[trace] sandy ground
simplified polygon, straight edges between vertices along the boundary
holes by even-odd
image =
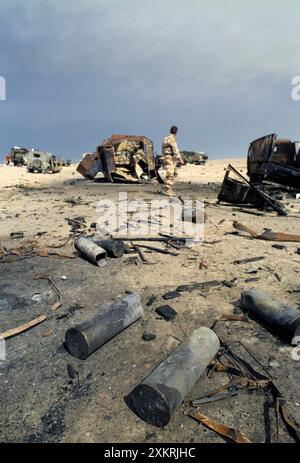
[[[205,228],[205,244],[181,250],[177,256],[145,252],[147,264],[127,255],[120,259],[109,259],[106,267],[98,268],[80,258],[34,257],[0,263],[0,332],[15,327],[45,312],[49,319],[37,327],[7,340],[7,360],[0,363],[0,441],[10,442],[223,442],[222,438],[184,415],[185,403],[176,411],[169,425],[163,429],[155,428],[138,419],[126,406],[124,398],[181,340],[199,326],[209,326],[223,313],[231,314],[242,290],[255,286],[296,307],[300,305],[299,288],[300,256],[296,253],[297,243],[287,243],[284,250],[272,248],[273,243],[249,239],[245,234],[233,235],[232,221],[237,220],[259,231],[266,228],[289,233],[299,233],[300,203],[291,197],[284,200],[289,217],[280,217],[275,213],[254,216],[238,211],[236,207],[216,204],[216,199],[228,160],[209,161],[206,166],[185,166],[180,169],[175,192],[184,199],[205,200],[208,218]],[[101,199],[116,199],[119,192],[127,192],[129,199],[157,200],[159,184],[131,185],[87,181],[76,172],[74,166],[66,167],[58,174],[28,174],[25,169],[1,165],[0,170],[0,248],[12,248],[32,240],[40,247],[63,244],[70,235],[70,225],[65,221],[82,215],[85,219],[84,235],[94,233],[90,225],[98,219],[96,204]],[[66,329],[101,309],[101,305],[112,302],[124,295],[126,290],[140,293],[145,309],[145,317],[106,344],[84,361],[73,358],[64,350],[63,343]],[[288,408],[296,420],[300,421],[299,363],[292,360],[290,347],[252,320],[248,323],[234,322],[219,323],[218,331],[226,341],[243,343],[276,380],[286,399]],[[262,393],[252,393],[201,406],[203,413],[223,423],[240,429],[254,442],[274,441],[276,432],[274,411],[271,406],[269,421],[266,416],[266,402]],[[231,280],[237,278],[233,287],[222,285],[205,292],[197,290],[167,302],[178,312],[175,321],[168,322],[159,318],[154,309],[165,303],[161,296],[179,285],[210,280]],[[201,393],[227,382],[227,375],[219,372],[210,379],[202,377],[189,396],[194,398]],[[54,314],[50,306],[58,299],[46,280],[34,280],[34,276],[42,274],[49,275],[61,293],[63,306]],[[234,260],[263,255],[264,260],[251,264],[234,264]],[[79,371],[79,382],[69,379],[67,371],[68,363]],[[245,175],[247,166],[244,159],[235,159],[230,162]],[[281,422],[279,435],[282,442],[292,441]],[[143,332],[153,332],[157,338],[148,343],[142,340]],[[71,256],[74,252],[72,240],[60,249]],[[10,239],[11,232],[24,232],[24,239]],[[158,297],[150,307],[145,304],[153,294]],[[199,268],[200,260],[207,262],[207,268]],[[252,277],[259,278],[255,283],[245,282]],[[68,202],[72,197],[80,203],[73,205]]]

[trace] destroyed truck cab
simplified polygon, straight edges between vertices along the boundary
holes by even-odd
[[[48,152],[44,152],[36,150],[31,150],[26,154],[25,159],[27,166],[27,171],[31,173],[37,172],[40,173],[46,173],[50,172],[55,173],[60,172],[61,168],[61,162],[58,160],[56,160],[56,156]]]
[[[300,142],[295,142],[285,139],[279,139],[276,134],[271,134],[255,140],[251,143],[248,151],[247,162],[248,175],[252,184],[261,184],[263,180],[295,188],[300,190]]]
[[[181,154],[185,164],[189,163],[190,164],[200,165],[204,165],[208,159],[208,155],[204,152],[185,151],[181,151]]]
[[[156,177],[156,171],[154,154],[152,141],[143,136],[121,135],[113,135],[104,141],[101,145],[97,147],[95,152],[91,154],[87,153],[77,167],[77,171],[87,179],[94,179],[98,172],[102,172],[107,181],[112,182],[120,180],[132,182],[144,181]]]
[[[13,148],[12,146],[10,153],[11,161],[13,162],[14,166],[23,166],[25,163],[25,157],[30,150],[28,148],[24,148],[16,146],[14,146]]]

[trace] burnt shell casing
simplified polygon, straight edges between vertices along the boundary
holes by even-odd
[[[106,258],[106,251],[98,245],[96,244],[92,241],[84,237],[81,237],[76,240],[74,245],[76,249],[88,259],[88,260],[96,265],[100,266],[105,263],[104,259]]]
[[[115,257],[119,258],[122,257],[125,251],[125,246],[124,242],[115,240],[94,240],[95,245],[96,244],[105,250],[110,257]]]
[[[300,335],[300,311],[293,308],[284,303],[281,302],[274,299],[268,294],[258,289],[253,288],[249,290],[243,291],[241,295],[241,306],[243,309],[248,310],[250,315],[259,320],[265,325],[283,337],[288,339],[291,342],[295,336]]]
[[[171,416],[174,411],[182,402],[211,361],[217,353],[220,347],[220,343],[216,334],[208,328],[201,327],[197,329],[164,360],[149,376],[133,389],[131,393],[125,397],[125,401],[129,408],[140,418],[144,421],[158,427],[164,427],[169,423]]]
[[[102,312],[87,320],[67,330],[65,336],[65,342],[68,352],[72,355],[80,359],[85,359],[93,352],[117,334],[129,326],[138,319],[143,316],[144,312],[139,294],[134,293],[127,296],[123,299],[105,308]]]

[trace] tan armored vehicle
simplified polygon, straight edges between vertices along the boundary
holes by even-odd
[[[39,151],[30,151],[25,155],[25,160],[27,167],[27,171],[32,173],[35,172],[42,173],[46,173],[50,172],[55,173],[59,172],[61,169],[61,161],[56,160],[56,157],[52,153]]]

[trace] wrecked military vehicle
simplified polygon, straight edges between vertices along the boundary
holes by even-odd
[[[62,163],[56,159],[56,156],[48,152],[44,152],[36,150],[31,150],[33,151],[28,151],[25,157],[25,161],[27,166],[27,171],[31,173],[37,172],[40,173],[46,173],[50,172],[55,173],[60,172]]]
[[[28,148],[24,148],[16,146],[15,146],[11,148],[10,155],[11,161],[13,162],[14,166],[23,166],[25,163],[25,157],[30,150]]]
[[[204,152],[185,151],[181,151],[181,154],[185,164],[188,163],[198,165],[204,165],[208,159],[208,155]]]
[[[288,215],[282,206],[275,198],[271,198],[267,193],[257,186],[248,181],[241,173],[236,170],[233,166],[229,164],[226,171],[222,185],[217,198],[218,203],[222,202],[237,205],[254,205],[255,207],[263,209],[268,208],[275,211],[280,215]],[[233,174],[239,179],[232,178],[231,174]]]
[[[261,184],[264,180],[300,190],[300,142],[293,142],[287,139],[279,139],[276,134],[271,134],[253,141],[250,145],[247,157],[247,165],[248,173],[251,183],[256,184]]]
[[[156,170],[153,146],[153,142],[144,136],[122,135],[113,135],[109,138],[104,140],[102,144],[96,148],[95,152],[86,154],[77,167],[78,172],[88,179],[94,179],[99,172],[103,173],[106,180],[112,182],[119,180],[133,182],[145,181],[150,179],[156,177]]]

